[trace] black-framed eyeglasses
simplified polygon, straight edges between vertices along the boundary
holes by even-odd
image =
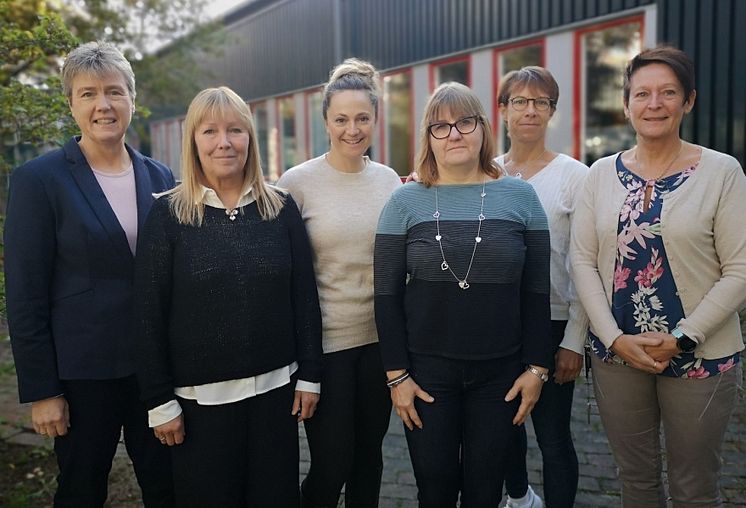
[[[475,131],[477,126],[481,119],[478,114],[462,118],[453,123],[443,122],[434,123],[429,125],[428,128],[430,135],[436,139],[444,139],[449,137],[454,126],[458,132],[463,135],[469,134]]]
[[[556,101],[548,97],[528,98],[520,96],[516,96],[508,100],[515,111],[524,111],[528,106],[529,102],[534,102],[534,108],[538,111],[545,111],[556,105]]]

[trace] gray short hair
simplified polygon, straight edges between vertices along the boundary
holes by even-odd
[[[72,94],[72,85],[75,78],[82,73],[88,73],[100,76],[114,72],[119,72],[125,80],[128,93],[134,102],[136,96],[135,77],[131,65],[121,52],[111,43],[100,41],[84,43],[70,52],[63,65],[61,74],[64,94],[70,101]]]

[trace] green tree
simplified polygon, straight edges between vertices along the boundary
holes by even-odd
[[[206,0],[63,0],[67,7],[65,18],[72,31],[83,41],[101,39],[117,44],[131,63],[137,79],[137,114],[133,120],[132,127],[146,153],[149,148],[149,133],[147,129],[147,119],[153,111],[158,117],[181,113],[191,99],[201,87],[200,73],[194,73],[199,56],[218,54],[222,45],[226,42],[226,35],[218,23],[206,21],[205,10]]]
[[[202,23],[205,0],[65,0],[58,2],[43,0],[0,0],[0,156],[0,175],[20,163],[39,154],[44,147],[60,145],[76,131],[60,86],[59,72],[64,56],[79,43],[94,40],[106,40],[120,47],[133,65],[137,80],[138,95],[137,99],[138,113],[132,124],[139,138],[147,143],[147,132],[144,121],[151,109],[167,114],[181,110],[200,87],[199,76],[194,73],[197,55],[214,54],[224,41],[223,33],[215,23]]]
[[[47,9],[46,2],[42,0],[0,0],[0,146],[1,150],[0,171],[6,171],[28,153],[34,154],[44,144],[57,142],[65,137],[72,129],[66,101],[60,90],[58,72],[61,57],[77,44],[76,38],[67,28],[59,15]]]

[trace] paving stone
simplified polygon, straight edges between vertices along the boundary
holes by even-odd
[[[7,441],[14,444],[27,445],[37,447],[53,448],[53,440],[49,438],[44,437],[32,432],[20,432],[8,438]]]

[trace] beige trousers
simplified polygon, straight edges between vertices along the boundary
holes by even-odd
[[[669,494],[675,508],[705,507],[710,508],[722,507],[723,502],[720,493],[721,449],[728,422],[732,413],[741,383],[741,364],[721,374],[704,379],[684,379],[652,375],[624,365],[606,364],[592,354],[592,366],[594,389],[599,410],[612,452],[617,463],[622,484],[622,505],[626,508],[663,508],[667,507],[662,474],[662,458],[660,438],[660,427],[662,422],[665,445]]]

